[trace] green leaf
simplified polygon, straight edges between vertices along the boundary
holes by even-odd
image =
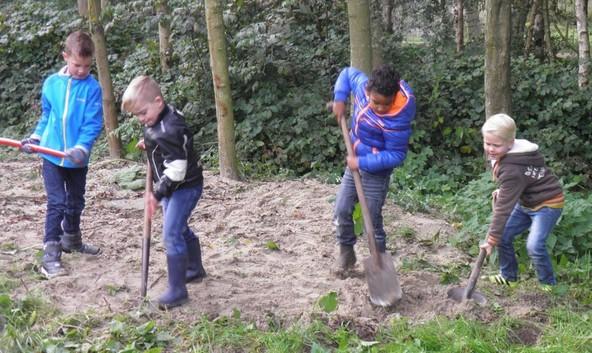
[[[322,310],[328,313],[332,312],[337,309],[338,302],[337,297],[337,293],[333,291],[330,292],[320,298],[318,303]]]
[[[268,241],[266,244],[266,248],[273,251],[279,251],[280,249],[279,245],[276,242],[272,241]]]

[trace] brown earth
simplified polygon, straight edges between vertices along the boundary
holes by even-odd
[[[497,319],[504,312],[515,317],[540,321],[549,302],[545,294],[512,292],[479,282],[478,287],[489,300],[483,308],[471,301],[459,305],[446,297],[448,288],[463,285],[473,259],[447,244],[447,240],[455,231],[447,222],[424,214],[407,214],[389,200],[384,211],[389,250],[394,257],[404,295],[403,300],[391,308],[373,307],[367,296],[367,285],[360,260],[352,275],[340,279],[332,271],[337,256],[332,221],[332,209],[337,187],[309,179],[274,182],[240,182],[226,180],[211,172],[206,172],[204,193],[190,221],[202,243],[204,263],[208,276],[201,284],[189,284],[190,303],[174,310],[175,318],[191,321],[203,315],[212,318],[238,310],[243,318],[264,327],[271,322],[283,324],[306,323],[313,318],[322,318],[331,324],[349,323],[363,336],[372,334],[380,323],[391,318],[403,317],[417,323],[441,316],[452,318],[462,316],[486,322]],[[15,296],[34,293],[43,295],[63,313],[90,312],[98,313],[127,312],[141,308],[157,314],[155,307],[143,305],[139,294],[143,216],[143,192],[123,189],[113,180],[120,171],[141,167],[139,163],[121,160],[108,160],[91,163],[88,176],[86,206],[81,226],[84,239],[102,248],[102,253],[97,257],[65,253],[62,260],[70,275],[48,280],[38,274],[46,199],[40,174],[40,163],[38,158],[20,155],[4,155],[0,162],[0,268],[19,281]],[[153,224],[148,297],[154,301],[166,286],[166,266],[160,231],[161,221],[158,212]],[[338,309],[325,314],[318,305],[319,298],[331,292],[337,292]],[[443,273],[462,268],[461,283],[450,285],[440,284]],[[368,256],[366,240],[362,238],[356,247],[359,260]],[[269,244],[276,244],[280,250],[271,250]]]

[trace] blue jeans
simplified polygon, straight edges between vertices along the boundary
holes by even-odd
[[[342,245],[354,245],[356,242],[356,237],[354,231],[354,223],[352,217],[355,205],[358,201],[353,175],[348,167],[346,169],[338,191],[335,204],[334,221],[336,228],[337,241]],[[385,176],[371,174],[360,170],[362,185],[374,228],[375,238],[378,248],[385,249],[386,239],[386,234],[384,230],[383,223],[382,209],[388,192],[388,188],[390,180],[390,174]]]
[[[182,255],[187,254],[187,249],[186,242],[196,238],[195,234],[191,230],[188,225],[188,220],[191,214],[202,194],[203,186],[199,185],[193,187],[177,189],[170,197],[166,197],[161,200],[163,212],[163,240],[165,247],[167,256]]]
[[[65,168],[54,164],[43,158],[42,174],[47,195],[47,205],[45,227],[44,243],[50,241],[60,241],[61,235],[65,232],[72,234],[80,232],[80,217],[85,205],[85,200],[84,196],[86,183],[87,167],[79,168]]]
[[[513,242],[517,235],[530,228],[526,245],[528,254],[534,266],[540,283],[554,285],[556,283],[551,262],[546,246],[546,240],[557,222],[562,212],[562,209],[544,207],[537,211],[534,211],[524,207],[517,203],[514,208],[506,224],[502,238],[498,247],[500,262],[500,270],[503,277],[508,280],[515,281],[518,279],[518,266],[513,245]]]

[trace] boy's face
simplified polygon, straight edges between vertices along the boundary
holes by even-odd
[[[93,59],[92,57],[82,57],[75,54],[69,54],[63,51],[63,57],[66,62],[67,66],[68,73],[75,79],[85,79],[89,75]]]
[[[499,160],[506,155],[513,145],[514,141],[506,141],[500,137],[495,135],[491,133],[483,133],[484,146],[484,150],[487,155],[489,159],[495,160]]]
[[[141,100],[137,102],[133,108],[132,114],[137,117],[140,122],[141,123],[146,126],[153,126],[157,122],[158,118],[164,107],[164,102],[161,97],[157,97],[150,101],[145,101]]]
[[[369,106],[375,113],[380,114],[386,114],[389,110],[393,102],[394,96],[385,96],[375,91],[369,91]]]

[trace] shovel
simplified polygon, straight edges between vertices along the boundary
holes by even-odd
[[[363,263],[368,284],[370,301],[375,305],[382,306],[389,306],[393,305],[402,298],[402,293],[392,257],[391,254],[379,252],[376,245],[373,225],[362,186],[361,176],[358,170],[352,170],[355,185],[363,216],[365,231],[369,242],[370,258],[364,259]],[[342,115],[339,120],[348,156],[354,156],[346,120]]]
[[[486,249],[481,248],[478,258],[473,268],[467,285],[465,288],[461,287],[457,287],[453,288],[448,291],[448,297],[458,302],[462,302],[466,300],[473,300],[480,305],[486,304],[487,300],[484,295],[480,293],[475,291],[476,283],[479,277],[480,271],[485,259],[486,255]]]
[[[60,158],[65,158],[65,153],[60,151],[32,144],[28,146],[30,146],[31,150],[35,152],[49,155]],[[21,141],[5,138],[0,138],[0,145],[3,145],[11,147],[19,148],[19,150],[22,146]]]
[[[147,158],[146,183],[145,183],[144,206],[144,224],[143,229],[142,252],[141,277],[141,294],[142,298],[145,298],[147,293],[147,288],[149,264],[150,247],[151,237],[151,217],[148,205],[149,201],[149,197],[152,192],[152,171],[150,166],[150,162]]]

